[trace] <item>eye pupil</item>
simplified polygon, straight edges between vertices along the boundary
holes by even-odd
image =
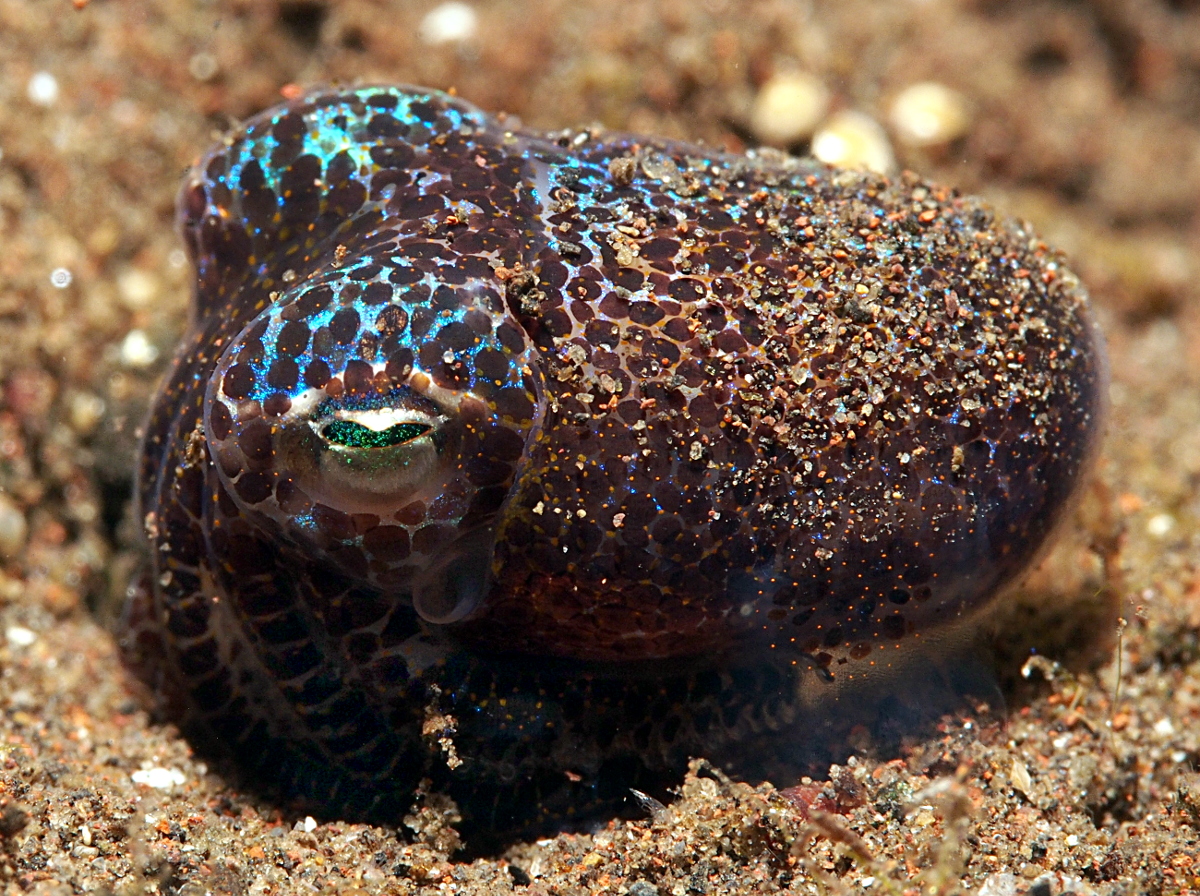
[[[414,423],[399,423],[382,430],[375,430],[350,420],[337,420],[323,426],[320,434],[330,443],[349,448],[380,448],[391,447],[411,441],[430,431],[432,427],[426,424]]]

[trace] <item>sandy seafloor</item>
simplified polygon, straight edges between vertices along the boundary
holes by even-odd
[[[653,896],[738,893],[1182,893],[1200,891],[1200,260],[1200,8],[1193,0],[962,0],[782,0],[740,3],[724,0],[476,2],[474,35],[438,44],[417,26],[436,3],[96,0],[78,10],[67,0],[0,0],[0,884],[6,893],[503,893]],[[762,84],[791,67],[813,74],[830,90],[833,109],[858,110],[886,124],[890,101],[907,85],[931,79],[960,91],[972,113],[964,135],[941,148],[916,149],[889,135],[900,166],[986,196],[1066,250],[1091,291],[1110,344],[1112,395],[1108,438],[1072,535],[1024,590],[1027,597],[1004,626],[1007,721],[953,720],[894,756],[856,756],[805,786],[813,821],[768,785],[747,787],[704,771],[688,780],[677,803],[652,818],[515,847],[503,855],[456,863],[435,799],[401,831],[293,818],[231,787],[199,761],[171,727],[152,723],[131,692],[100,614],[121,594],[132,565],[127,504],[137,425],[185,321],[189,272],[173,227],[173,194],[187,165],[230,123],[277,101],[290,84],[391,80],[451,88],[488,109],[511,111],[532,127],[596,124],[742,147],[755,140],[748,113]],[[1066,666],[1023,683],[1015,670],[1031,646]]]

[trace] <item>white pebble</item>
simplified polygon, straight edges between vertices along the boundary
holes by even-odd
[[[970,127],[970,115],[966,99],[955,90],[935,82],[919,82],[901,91],[891,103],[889,118],[898,138],[905,144],[918,147],[943,144],[963,136]]]
[[[1165,513],[1161,513],[1153,516],[1146,522],[1146,530],[1151,536],[1160,538],[1168,534],[1175,527],[1175,521],[1172,515]]]
[[[478,19],[476,12],[470,5],[460,2],[446,2],[430,10],[422,20],[418,28],[418,35],[424,43],[432,45],[445,43],[466,41],[473,37],[477,29]]]
[[[13,646],[22,648],[30,646],[37,640],[37,634],[33,631],[22,626],[14,625],[8,627],[5,631],[5,636],[8,643]]]
[[[836,114],[814,136],[812,143],[812,152],[818,159],[831,165],[849,168],[863,168],[883,174],[889,173],[895,169],[894,155],[888,138],[882,127],[871,117],[856,111],[844,111]]]
[[[1032,780],[1029,772],[1026,766],[1018,757],[1013,757],[1010,770],[1010,779],[1013,787],[1023,794],[1027,799],[1031,799]]]
[[[827,111],[830,93],[820,80],[808,73],[790,72],[775,75],[758,90],[750,115],[750,127],[757,138],[765,143],[781,146],[788,146],[810,137]]]
[[[155,767],[136,771],[131,774],[131,778],[135,783],[140,784],[156,789],[164,790],[184,784],[186,779],[183,773],[177,769],[161,767]]]
[[[57,101],[59,94],[59,86],[55,77],[47,71],[40,71],[33,74],[27,84],[26,91],[28,99],[35,104],[44,107],[49,107]]]
[[[28,533],[28,525],[25,515],[20,508],[12,499],[5,495],[0,495],[0,556],[8,558],[14,557],[22,551],[25,545]]]
[[[120,359],[122,364],[127,367],[140,368],[148,366],[158,358],[158,350],[149,340],[143,331],[139,329],[134,329],[129,332],[120,347]]]

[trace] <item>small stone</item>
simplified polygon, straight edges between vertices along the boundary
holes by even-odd
[[[673,159],[661,153],[653,152],[648,152],[641,157],[640,162],[643,173],[650,179],[660,181],[668,184],[679,181],[681,177],[678,167]]]
[[[831,165],[848,168],[863,168],[883,174],[891,173],[896,167],[893,151],[884,129],[871,117],[856,111],[844,111],[836,114],[813,136],[812,153],[818,159]]]
[[[192,55],[188,62],[188,70],[190,75],[198,81],[205,82],[210,80],[216,76],[219,70],[219,65],[215,57],[208,53],[200,52]]]
[[[160,293],[161,286],[157,277],[148,272],[136,267],[130,267],[121,271],[117,278],[117,287],[119,297],[123,306],[130,311],[142,310],[149,306]]]
[[[1013,787],[1032,802],[1031,788],[1032,790],[1032,780],[1027,768],[1023,762],[1018,758],[1014,756],[1010,770],[1010,779]]]
[[[57,101],[59,94],[59,86],[56,78],[48,72],[40,71],[33,74],[27,84],[26,91],[28,99],[36,105],[44,107],[49,107]]]
[[[29,821],[29,815],[20,806],[9,804],[0,811],[0,838],[11,838],[25,829]]]
[[[931,806],[920,806],[912,819],[911,824],[915,827],[922,828],[929,827],[935,823],[936,819]]]
[[[1169,534],[1175,525],[1175,521],[1172,515],[1165,513],[1161,513],[1153,516],[1146,522],[1146,530],[1152,537],[1161,538]]]
[[[13,500],[5,495],[0,495],[0,556],[7,558],[15,557],[21,552],[25,545],[28,533],[28,525],[25,515]]]
[[[22,648],[31,646],[37,639],[37,635],[34,631],[22,626],[14,625],[8,627],[5,631],[5,637],[8,643],[14,647]]]
[[[631,184],[636,173],[637,167],[636,161],[630,157],[624,157],[610,161],[608,168],[610,176],[618,187],[624,187]]]
[[[447,2],[435,7],[426,14],[418,28],[418,35],[423,42],[430,45],[466,41],[474,36],[478,25],[478,17],[473,7],[463,2]]]
[[[908,145],[918,147],[937,145],[947,143],[965,135],[970,127],[970,113],[966,99],[955,90],[935,82],[919,82],[903,90],[894,99],[889,110],[889,119],[898,139]]]
[[[122,364],[127,367],[140,368],[146,367],[153,363],[158,357],[158,350],[149,340],[145,333],[139,329],[129,331],[120,348],[120,359]]]
[[[68,417],[73,429],[80,435],[87,435],[91,433],[102,418],[106,408],[104,400],[94,394],[86,392],[77,392],[70,396],[68,402]]]
[[[1156,722],[1152,729],[1157,736],[1164,738],[1169,737],[1175,734],[1176,730],[1174,725],[1171,719],[1164,717]]]
[[[132,773],[131,778],[135,783],[144,785],[154,789],[167,790],[185,783],[186,779],[183,773],[177,769],[161,767],[153,767],[148,769],[142,769]]]
[[[764,143],[780,146],[788,146],[811,137],[827,110],[829,102],[829,92],[822,82],[810,74],[799,72],[790,72],[776,75],[762,85],[754,101],[750,116],[750,127],[755,136]]]

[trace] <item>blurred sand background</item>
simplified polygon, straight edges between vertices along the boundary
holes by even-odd
[[[768,893],[1200,893],[1200,213],[1200,4],[1192,0],[655,0],[501,0],[466,3],[287,0],[0,0],[0,885],[6,893],[500,893],[657,895]],[[173,196],[186,166],[231,124],[307,84],[398,81],[454,89],[477,104],[547,129],[594,123],[738,148],[764,143],[903,169],[980,194],[1066,250],[1091,291],[1111,348],[1112,394],[1109,436],[1075,527],[1005,622],[1001,675],[1008,686],[1008,722],[957,720],[896,756],[857,756],[796,790],[810,814],[768,785],[748,787],[699,767],[672,808],[587,835],[566,835],[464,863],[447,854],[457,842],[433,796],[400,831],[290,817],[233,789],[196,759],[171,727],[152,724],[129,689],[104,623],[136,560],[127,505],[137,426],[186,318],[189,270],[173,227]],[[1040,663],[1026,682],[1016,672],[1031,647],[1065,666]]]

